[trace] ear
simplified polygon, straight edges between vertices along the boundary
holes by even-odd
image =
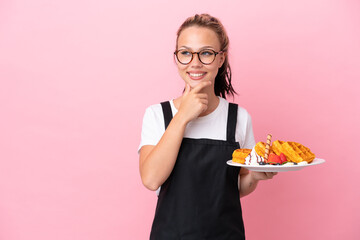
[[[224,63],[224,62],[226,58],[226,54],[228,53],[225,52],[223,53],[221,53],[220,58],[219,64],[219,68],[221,68]]]

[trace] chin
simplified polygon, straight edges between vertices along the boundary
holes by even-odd
[[[191,88],[193,88],[197,86],[201,81],[190,81],[189,84]]]
[[[196,80],[188,79],[187,83],[189,84],[191,88],[194,88],[195,87],[202,82],[206,81],[210,81],[207,79]]]

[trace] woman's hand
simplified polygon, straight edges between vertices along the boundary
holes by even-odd
[[[205,82],[201,82],[196,86],[192,89],[190,89],[190,85],[186,84],[185,90],[181,99],[181,101],[178,113],[184,120],[187,123],[193,120],[199,116],[202,113],[207,110],[208,106],[208,96],[206,93],[202,93],[201,90],[211,85],[211,81],[203,81]]]
[[[261,180],[265,180],[272,179],[276,174],[277,176],[277,172],[256,172],[250,171],[250,175],[251,174],[253,179],[257,181]]]
[[[274,178],[272,177],[278,174],[276,173],[278,172],[258,172],[250,171],[244,168],[241,168],[239,175],[239,181],[238,185],[239,187],[240,197],[246,196],[255,190],[259,181],[262,180],[266,180]]]

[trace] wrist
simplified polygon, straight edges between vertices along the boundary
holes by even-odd
[[[190,122],[184,118],[181,113],[182,112],[178,112],[173,118],[174,122],[175,122],[182,127],[184,127],[185,129],[186,125]]]

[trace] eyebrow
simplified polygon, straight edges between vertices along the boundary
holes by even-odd
[[[211,46],[204,46],[199,49],[200,50],[207,49],[211,49],[215,50],[215,48]],[[192,48],[186,46],[183,46],[179,47],[179,49],[182,48],[191,49],[192,51]]]

